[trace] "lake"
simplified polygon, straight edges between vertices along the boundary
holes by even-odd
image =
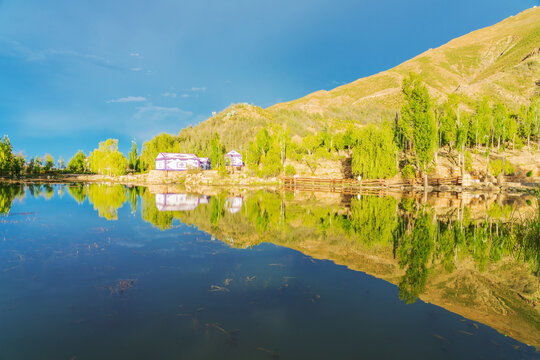
[[[524,194],[508,195],[439,194],[428,197],[400,194],[345,195],[328,193],[210,190],[205,193],[190,193],[167,187],[150,188],[97,184],[25,185],[0,185],[0,359],[422,359],[540,359],[540,245],[537,237],[529,236],[527,221],[538,219],[536,196]]]

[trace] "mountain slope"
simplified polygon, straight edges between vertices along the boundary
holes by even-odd
[[[528,102],[531,96],[540,93],[540,7],[535,7],[492,26],[478,30],[453,40],[438,48],[429,50],[394,68],[353,82],[328,91],[319,91],[297,100],[274,105],[269,110],[295,109],[311,113],[324,113],[334,107],[353,106],[351,107],[382,106],[393,109],[398,109],[401,103],[400,87],[403,78],[411,71],[419,73],[427,85],[432,95],[442,99],[451,93],[462,94],[465,100],[475,100],[484,96],[494,97],[514,107],[518,104]]]
[[[419,73],[433,96],[442,102],[451,93],[459,94],[463,104],[473,109],[476,102],[486,95],[493,100],[502,101],[511,109],[516,110],[520,104],[527,104],[533,95],[540,95],[540,7],[534,7],[492,26],[475,31],[455,39],[436,49],[431,49],[392,69],[352,82],[329,91],[321,90],[296,100],[277,104],[266,109],[246,104],[233,105],[195,126],[184,129],[180,132],[178,140],[181,145],[179,150],[198,153],[208,148],[212,134],[217,132],[227,149],[246,150],[249,140],[253,139],[260,128],[276,123],[287,127],[293,136],[301,137],[330,125],[338,129],[351,122],[364,124],[394,118],[402,103],[401,85],[403,78],[411,72]]]

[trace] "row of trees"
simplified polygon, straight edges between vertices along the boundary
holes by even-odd
[[[38,174],[51,171],[56,169],[61,170],[65,169],[64,159],[60,157],[56,165],[54,159],[51,154],[46,154],[42,157],[37,156],[27,161],[26,160],[24,154],[14,154],[12,146],[8,136],[6,134],[0,142],[0,175],[7,176],[19,176],[23,174]]]
[[[91,152],[88,157],[81,149],[70,159],[66,167],[63,157],[60,157],[56,163],[52,155],[46,153],[42,158],[38,156],[27,161],[22,153],[15,155],[7,135],[0,142],[0,175],[9,176],[19,176],[25,174],[35,174],[48,173],[52,171],[64,171],[70,173],[82,173],[89,172],[107,175],[120,175],[125,174],[128,169],[135,171],[139,171],[140,167],[140,161],[137,151],[137,146],[135,141],[132,142],[132,147],[130,151],[128,160],[118,149],[118,140],[114,139],[109,139],[100,143],[98,148]]]

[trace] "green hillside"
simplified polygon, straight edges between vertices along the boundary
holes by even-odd
[[[419,73],[432,95],[440,100],[444,100],[451,93],[461,94],[465,101],[473,101],[486,96],[503,102],[511,108],[517,108],[518,104],[527,103],[532,96],[540,94],[540,7],[535,7],[492,26],[478,30],[453,40],[438,48],[429,50],[394,68],[353,82],[328,91],[319,91],[294,101],[274,105],[268,110],[293,109],[313,113],[325,114],[337,107],[346,107],[359,109],[380,106],[396,110],[400,107],[402,99],[400,91],[402,79],[410,72]]]
[[[492,26],[478,30],[453,40],[438,48],[429,50],[394,68],[327,91],[321,90],[296,100],[274,105],[266,109],[246,104],[235,104],[199,124],[184,129],[176,136],[161,135],[160,139],[155,138],[145,145],[144,155],[150,165],[159,151],[175,151],[190,152],[208,156],[212,134],[217,133],[226,149],[235,149],[244,153],[259,130],[277,124],[287,129],[293,141],[300,142],[306,135],[326,129],[334,133],[344,130],[351,124],[379,123],[384,120],[394,120],[403,102],[401,88],[403,79],[412,72],[417,73],[425,84],[432,98],[442,104],[450,94],[456,94],[463,109],[474,111],[479,101],[486,97],[493,103],[503,103],[512,113],[517,113],[519,106],[523,104],[528,105],[532,97],[540,94],[540,7],[535,7]]]

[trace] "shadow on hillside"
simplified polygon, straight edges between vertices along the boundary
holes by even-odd
[[[344,179],[351,179],[353,178],[352,169],[352,158],[350,157],[344,158],[346,159],[341,160],[341,171]]]

